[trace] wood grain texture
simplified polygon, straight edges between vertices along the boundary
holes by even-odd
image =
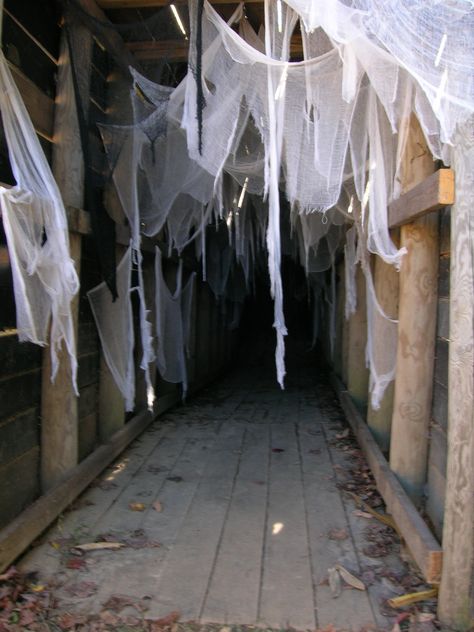
[[[73,470],[68,475],[62,482],[43,495],[0,532],[0,573],[6,568],[25,550],[82,491],[130,442],[148,426],[153,418],[147,413],[139,416],[130,421],[124,428],[113,436],[109,442],[98,449]]]
[[[350,317],[348,325],[349,331],[347,368],[347,384],[348,390],[356,403],[359,407],[363,407],[367,404],[368,394],[369,372],[366,366],[365,356],[367,340],[367,318],[366,295],[366,286],[365,277],[360,266],[357,266],[356,277],[357,299],[357,306],[356,310]]]
[[[54,106],[53,100],[44,93],[22,71],[12,64],[8,63],[11,72],[31,119],[36,132],[48,140],[51,140],[53,136]]]
[[[455,198],[454,185],[454,172],[450,169],[440,169],[430,175],[389,205],[389,227],[392,228],[411,222],[420,217],[449,205],[453,204]],[[430,169],[433,165],[429,164]]]
[[[388,510],[395,520],[398,528],[419,568],[428,583],[438,583],[440,579],[443,555],[441,547],[420,515],[389,466],[368,428],[364,420],[356,408],[349,394],[337,378],[333,376],[333,385],[339,397],[341,404],[358,442],[362,449],[376,481],[378,490],[386,502]]]
[[[407,252],[402,261],[399,283],[399,314],[396,374],[390,448],[390,466],[414,501],[420,502],[426,477],[428,446],[428,431],[431,411],[437,302],[438,244],[438,217],[432,213],[405,225],[400,230],[400,246],[406,248]],[[414,116],[410,122],[410,134],[403,159],[402,180],[402,191],[412,190],[433,171],[434,165],[418,122]]]
[[[394,320],[398,317],[399,285],[399,273],[395,267],[384,262],[379,256],[375,258],[374,280],[375,291],[379,304],[387,315]],[[394,385],[392,381],[385,391],[379,409],[374,410],[369,402],[367,414],[367,422],[381,450],[385,452],[389,450],[393,407]],[[372,333],[375,347],[384,349],[387,327],[394,327],[385,320],[376,315],[374,319],[374,329]]]
[[[60,364],[54,385],[50,380],[51,368],[51,360],[48,348],[43,354],[42,403],[41,485],[43,490],[48,490],[64,478],[77,464],[79,452],[77,398],[73,390],[71,370],[68,355],[63,346],[58,355]],[[84,168],[68,49],[66,39],[63,34],[58,71],[58,84],[55,113],[54,134],[53,172],[65,204],[80,208],[83,202]],[[70,253],[79,274],[81,265],[81,237],[79,233],[70,233]],[[89,68],[92,46],[91,34],[80,26],[83,30],[79,33],[83,42],[82,52],[83,58],[78,62]],[[71,305],[71,309],[74,321],[74,334],[77,339],[78,326],[79,298],[77,294]]]
[[[454,156],[454,165],[456,173],[456,202],[451,211],[451,277],[448,426],[448,447],[445,512],[443,534],[443,546],[445,553],[439,599],[439,617],[443,624],[466,630],[471,626],[474,615],[473,592],[474,570],[474,341],[474,215],[472,211],[474,204],[474,122],[472,118],[457,135]]]

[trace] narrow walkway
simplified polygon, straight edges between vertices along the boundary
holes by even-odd
[[[388,580],[381,577],[388,562],[394,573],[401,573],[404,565],[397,556],[371,558],[362,553],[368,543],[363,532],[379,525],[355,509],[355,504],[340,489],[350,476],[347,455],[361,459],[357,449],[348,442],[346,425],[327,385],[317,383],[316,369],[302,368],[295,380],[291,373],[284,393],[275,385],[272,373],[255,367],[229,375],[188,404],[157,420],[97,481],[21,563],[21,570],[38,570],[42,579],[54,579],[60,610],[91,614],[99,612],[114,594],[142,603],[148,618],[160,618],[177,609],[182,621],[261,625],[276,628],[317,629],[332,625],[339,629],[385,628],[389,623],[378,608],[381,598],[395,595]],[[343,582],[338,598],[328,584],[328,569],[339,563],[359,578],[371,578],[369,591],[354,590]],[[121,550],[98,550],[79,557],[70,554],[75,544],[101,540],[125,543]]]

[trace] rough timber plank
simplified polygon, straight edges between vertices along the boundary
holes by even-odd
[[[15,560],[51,523],[81,492],[128,444],[134,438],[144,430],[151,420],[151,416],[147,413],[143,413],[132,420],[120,431],[111,438],[110,442],[102,446],[76,467],[64,481],[50,490],[31,505],[4,529],[0,531],[0,573]]]
[[[379,491],[383,497],[411,553],[427,582],[432,583],[439,583],[443,555],[441,547],[423,520],[390,468],[368,428],[347,392],[337,378],[333,375],[333,384],[347,418],[372,470]]]
[[[32,121],[34,127],[37,133],[48,140],[52,140],[53,134],[54,106],[54,101],[49,97],[28,78],[22,71],[12,64],[8,63],[11,72]]]
[[[454,203],[455,196],[454,179],[454,172],[450,169],[439,169],[417,185],[392,202],[389,206],[389,227],[392,228],[408,223],[422,216],[450,205]]]
[[[170,5],[169,0],[97,0],[97,5],[103,9],[143,8],[163,7]],[[211,4],[216,5],[233,3],[228,0],[211,0]],[[262,0],[246,0],[246,4],[257,4],[262,2]],[[187,0],[176,0],[175,5],[187,5]]]
[[[270,460],[268,509],[259,618],[259,623],[267,626],[279,628],[314,629],[316,627],[311,566],[309,557],[304,498],[302,485],[295,422],[289,422],[271,425],[271,449],[285,450],[281,453],[272,451]]]
[[[149,614],[151,618],[164,616],[173,610],[179,610],[183,620],[197,620],[201,613],[215,559],[215,555],[225,522],[239,462],[244,431],[242,427],[233,426],[223,429],[209,457],[205,471],[175,543],[165,559],[163,569],[156,590],[157,598],[152,602]]]
[[[227,621],[234,623],[253,624],[257,622],[264,531],[265,523],[269,450],[269,430],[267,425],[253,427],[247,431],[234,491],[221,543],[218,551],[216,563],[201,617],[202,622]]]
[[[327,476],[332,469],[329,451],[322,426],[322,414],[313,410],[312,418],[302,419],[299,425],[299,434],[305,501],[307,516],[309,542],[313,567],[313,581],[315,586],[318,628],[324,628],[331,625],[338,629],[344,628],[350,619],[352,627],[358,630],[375,622],[367,593],[362,594],[352,590],[343,590],[337,601],[337,609],[329,587],[324,582],[328,575],[328,569],[339,563],[359,577],[361,570],[352,538],[337,541],[328,538],[330,530],[336,528],[350,531],[340,493],[336,486],[335,475]]]
[[[457,199],[451,213],[451,258],[449,380],[446,495],[443,534],[443,546],[445,553],[439,599],[439,616],[442,623],[453,628],[467,630],[472,624],[474,609],[474,505],[473,501],[474,489],[474,308],[474,216],[472,210],[474,202],[474,193],[472,183],[472,166],[474,159],[474,128],[472,118],[459,131],[455,140],[454,163],[456,174]]]

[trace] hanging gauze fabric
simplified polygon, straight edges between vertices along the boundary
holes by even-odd
[[[185,286],[182,288],[182,261],[181,259],[177,271],[175,292],[171,293],[163,277],[161,251],[156,247],[155,262],[156,306],[157,365],[158,369],[163,379],[172,383],[181,383],[183,390],[183,399],[186,395],[188,386],[186,358],[189,352],[189,346],[191,330],[191,314],[195,277],[195,273],[191,274]]]
[[[7,240],[13,279],[16,308],[18,334],[20,341],[29,341],[41,345],[48,344],[48,329],[50,324],[49,342],[51,351],[53,381],[58,371],[58,353],[64,343],[69,355],[74,389],[78,395],[76,380],[77,370],[76,349],[71,302],[79,288],[79,280],[70,254],[66,214],[60,193],[23,102],[13,79],[3,52],[0,51],[0,106],[11,166],[16,183],[12,188],[0,187],[0,196],[3,224]]]
[[[88,297],[99,334],[105,359],[116,384],[123,396],[127,412],[132,411],[134,407],[135,389],[135,377],[133,352],[134,344],[134,333],[132,307],[130,299],[131,286],[132,249],[129,247],[117,268],[116,276],[118,297],[114,301],[107,285],[103,282],[88,292]]]

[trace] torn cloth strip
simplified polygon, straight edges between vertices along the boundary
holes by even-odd
[[[79,288],[79,281],[70,253],[66,214],[60,193],[35,131],[2,52],[0,50],[0,105],[11,166],[16,183],[12,188],[0,187],[0,197],[3,223],[7,240],[12,269],[19,341],[29,341],[41,345],[47,345],[49,324],[53,381],[58,371],[58,352],[64,343],[70,358],[73,385],[77,395],[76,377],[77,373],[76,350],[71,302]]]

